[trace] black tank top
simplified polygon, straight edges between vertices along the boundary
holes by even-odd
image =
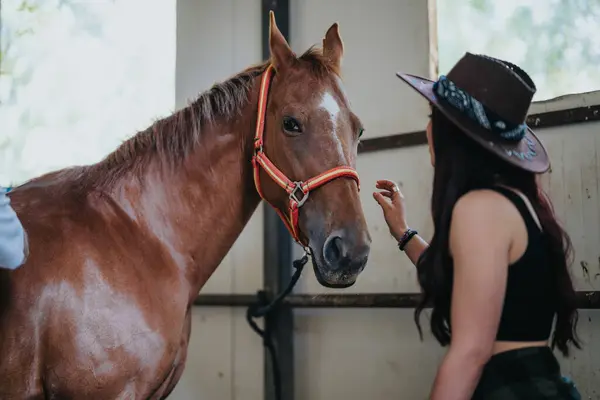
[[[501,187],[491,187],[490,189],[502,194],[515,205],[525,222],[528,238],[528,243],[524,253],[518,260],[509,266],[505,297],[500,323],[496,337],[496,341],[519,341],[523,342],[536,341],[543,341],[549,338],[556,309],[556,291],[554,276],[546,247],[546,237],[536,223],[525,201],[516,193],[511,190]]]

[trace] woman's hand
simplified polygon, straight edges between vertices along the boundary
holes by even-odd
[[[391,234],[398,242],[408,228],[405,215],[405,205],[404,198],[398,187],[394,182],[387,180],[377,180],[376,187],[382,191],[373,193],[374,198],[381,207],[383,211],[384,217],[389,228]]]

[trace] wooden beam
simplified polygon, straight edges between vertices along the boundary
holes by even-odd
[[[589,122],[600,121],[600,106],[596,105],[535,114],[528,116],[527,123],[534,130]],[[425,131],[417,131],[415,132],[401,133],[367,139],[361,141],[359,148],[359,153],[365,153],[402,148],[427,144]]]

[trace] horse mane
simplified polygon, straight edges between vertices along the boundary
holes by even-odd
[[[80,189],[102,188],[107,189],[127,173],[134,171],[142,171],[151,156],[157,157],[170,165],[175,166],[191,152],[200,141],[204,127],[218,119],[230,119],[240,114],[249,100],[249,96],[254,86],[255,78],[265,71],[271,61],[267,61],[250,67],[222,82],[216,83],[208,90],[202,93],[185,107],[167,117],[155,121],[151,126],[128,139],[102,160],[95,164],[87,166],[70,168],[50,174],[71,181]],[[324,56],[321,49],[312,46],[304,53],[295,59],[295,62],[309,68],[310,72],[320,80],[331,74],[340,75],[339,69]]]

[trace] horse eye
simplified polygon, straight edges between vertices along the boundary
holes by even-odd
[[[300,125],[300,123],[295,119],[293,117],[285,116],[283,119],[283,129],[288,132],[291,133],[297,134],[302,132]]]

